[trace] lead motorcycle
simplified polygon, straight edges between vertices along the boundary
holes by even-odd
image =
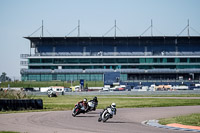
[[[111,106],[107,108],[102,112],[100,114],[100,118],[99,116],[98,122],[102,122],[100,121],[106,122],[107,120],[112,118],[114,114],[115,116],[116,114],[116,107],[115,109],[116,106],[112,104]]]

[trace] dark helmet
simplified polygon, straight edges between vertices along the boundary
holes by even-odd
[[[97,99],[96,95],[93,99],[95,102]]]

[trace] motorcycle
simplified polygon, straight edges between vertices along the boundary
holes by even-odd
[[[48,93],[48,97],[57,97],[57,93],[51,89],[50,89],[46,92]]]
[[[106,122],[107,120],[112,118],[116,111],[116,109],[114,108],[107,108],[107,109],[103,111],[100,115],[99,120],[98,118],[98,122],[102,122],[100,121]]]
[[[88,113],[90,111],[95,111],[98,104],[98,102],[93,102],[95,101],[91,100],[88,102],[88,111],[87,109]]]
[[[82,105],[82,108],[79,104],[75,104],[75,106],[72,111],[72,116],[75,117],[75,116],[81,114],[79,113],[84,113],[85,111],[84,112],[85,109]]]

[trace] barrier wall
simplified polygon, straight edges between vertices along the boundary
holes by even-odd
[[[26,109],[24,110],[29,109],[43,109],[43,100],[41,99],[0,99],[0,111],[7,110],[22,110]]]

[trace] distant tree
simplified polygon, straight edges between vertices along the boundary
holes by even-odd
[[[7,77],[5,72],[3,72],[0,77],[0,81],[3,82],[7,81],[11,81],[11,78]]]

